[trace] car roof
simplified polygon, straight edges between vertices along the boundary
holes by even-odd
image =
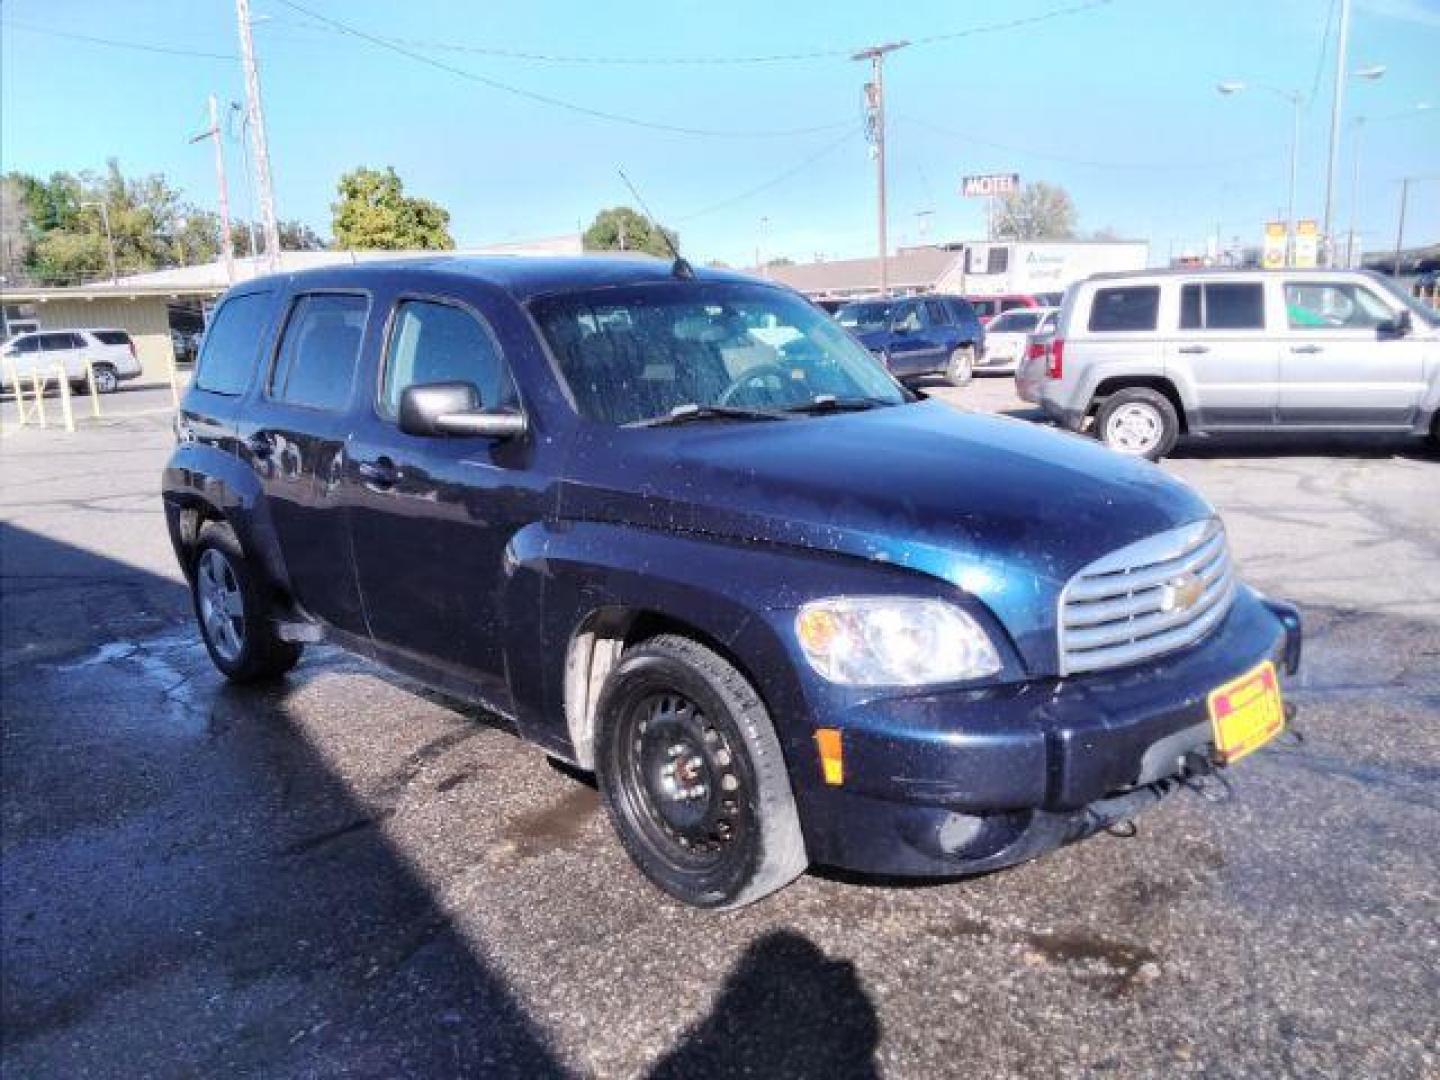
[[[1168,267],[1143,270],[1100,272],[1089,276],[1085,281],[1092,282],[1132,279],[1167,278],[1208,278],[1304,275],[1308,277],[1352,277],[1357,276],[1372,277],[1377,276],[1372,271],[1360,269],[1326,268],[1267,268],[1213,267],[1197,268]]]
[[[282,280],[302,288],[308,283],[331,285],[338,283],[361,285],[377,278],[461,278],[481,282],[502,288],[520,303],[544,295],[600,288],[677,282],[673,261],[645,256],[437,256],[432,258],[371,260],[346,266],[331,266],[257,279],[248,285]],[[783,289],[778,283],[738,273],[707,267],[694,267],[694,280],[701,282],[758,284]]]

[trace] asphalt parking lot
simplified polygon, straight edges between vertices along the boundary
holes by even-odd
[[[165,534],[156,489],[170,441],[163,391],[134,391],[107,401],[107,418],[74,434],[6,429],[3,456],[3,759],[3,1050],[6,1075],[703,1076],[1437,1076],[1440,1061],[1440,456],[1409,440],[1315,438],[1185,445],[1164,467],[1199,488],[1224,514],[1241,569],[1256,587],[1302,606],[1308,647],[1295,699],[1304,740],[1270,748],[1234,769],[1232,799],[1213,804],[1184,791],[1143,818],[1133,839],[1103,835],[1021,867],[969,881],[908,885],[813,872],[770,900],[731,915],[704,915],[663,900],[630,867],[588,787],[489,720],[333,650],[313,647],[293,677],[269,690],[226,687],[200,648]],[[935,390],[961,406],[1025,415],[1007,379],[985,379],[964,390]]]

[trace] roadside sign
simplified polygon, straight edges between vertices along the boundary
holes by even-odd
[[[1294,265],[1298,268],[1315,268],[1318,263],[1318,223],[1313,219],[1303,219],[1297,222],[1294,246]]]
[[[1265,269],[1284,269],[1286,258],[1287,224],[1273,221],[1265,224],[1262,264]]]
[[[1007,174],[990,174],[966,176],[962,180],[962,194],[966,197],[992,197],[1014,193],[1019,187],[1019,174],[1009,173]]]

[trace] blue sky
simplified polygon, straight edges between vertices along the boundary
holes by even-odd
[[[371,34],[423,43],[408,47],[480,78],[654,124],[765,136],[691,135],[599,119],[517,96],[320,26],[277,0],[253,0],[279,211],[328,233],[336,177],[356,164],[395,165],[411,191],[441,201],[460,245],[570,232],[604,206],[631,201],[615,171],[622,164],[660,219],[679,228],[688,257],[748,264],[756,251],[802,259],[870,254],[874,241],[874,174],[859,127],[864,67],[841,56],[745,64],[552,63],[453,48],[495,49],[576,57],[724,58],[843,50],[883,40],[945,34],[1076,5],[1084,0],[1018,0],[1012,3],[802,3],[623,0],[608,4],[553,0],[483,6],[446,0],[297,0],[306,7]],[[1226,98],[1213,89],[1222,78],[1312,91],[1331,0],[1114,0],[1070,15],[1018,28],[911,46],[888,63],[892,244],[918,240],[918,211],[930,210],[929,239],[975,237],[983,227],[983,204],[959,197],[960,175],[997,169],[1062,184],[1074,195],[1085,230],[1107,227],[1152,241],[1152,255],[1199,244],[1213,230],[1254,241],[1285,200],[1290,113],[1287,103],[1258,89]],[[237,51],[233,4],[225,0],[4,0],[0,82],[2,167],[37,172],[98,168],[112,155],[130,172],[163,171],[197,203],[214,204],[210,149],[186,140],[202,127],[205,94],[240,99],[243,85],[237,61],[120,49],[38,32],[37,28],[219,55]],[[1365,127],[1357,226],[1368,249],[1393,245],[1400,176],[1430,176],[1412,189],[1406,237],[1440,240],[1440,0],[1355,0],[1350,65],[1386,64],[1381,80],[1350,82],[1346,116],[1390,117],[1428,101],[1434,110],[1374,122]],[[1302,126],[1299,213],[1321,216],[1333,60],[1326,60]],[[1352,161],[1348,126],[1338,179],[1337,229],[1350,225]],[[238,144],[230,143],[233,200],[246,207]]]

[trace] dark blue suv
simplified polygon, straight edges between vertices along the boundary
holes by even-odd
[[[594,773],[623,845],[654,883],[687,903],[716,908],[745,904],[785,884],[812,862],[899,875],[958,875],[1012,864],[1130,817],[1187,778],[1229,763],[1272,738],[1285,722],[1279,680],[1299,663],[1298,616],[1239,583],[1219,520],[1200,497],[1147,462],[1122,458],[1090,441],[1005,419],[966,414],[906,391],[852,337],[799,295],[764,281],[644,259],[439,259],[344,266],[236,285],[218,305],[176,422],[179,440],[162,483],[168,525],[213,663],[235,682],[278,677],[298,663],[304,643],[326,639],[493,711],[552,756]]]
[[[835,315],[837,322],[855,335],[897,378],[909,379],[939,374],[958,387],[969,384],[976,364],[985,353],[984,329],[970,303],[959,296],[929,295],[900,299],[855,301],[841,308]]]

